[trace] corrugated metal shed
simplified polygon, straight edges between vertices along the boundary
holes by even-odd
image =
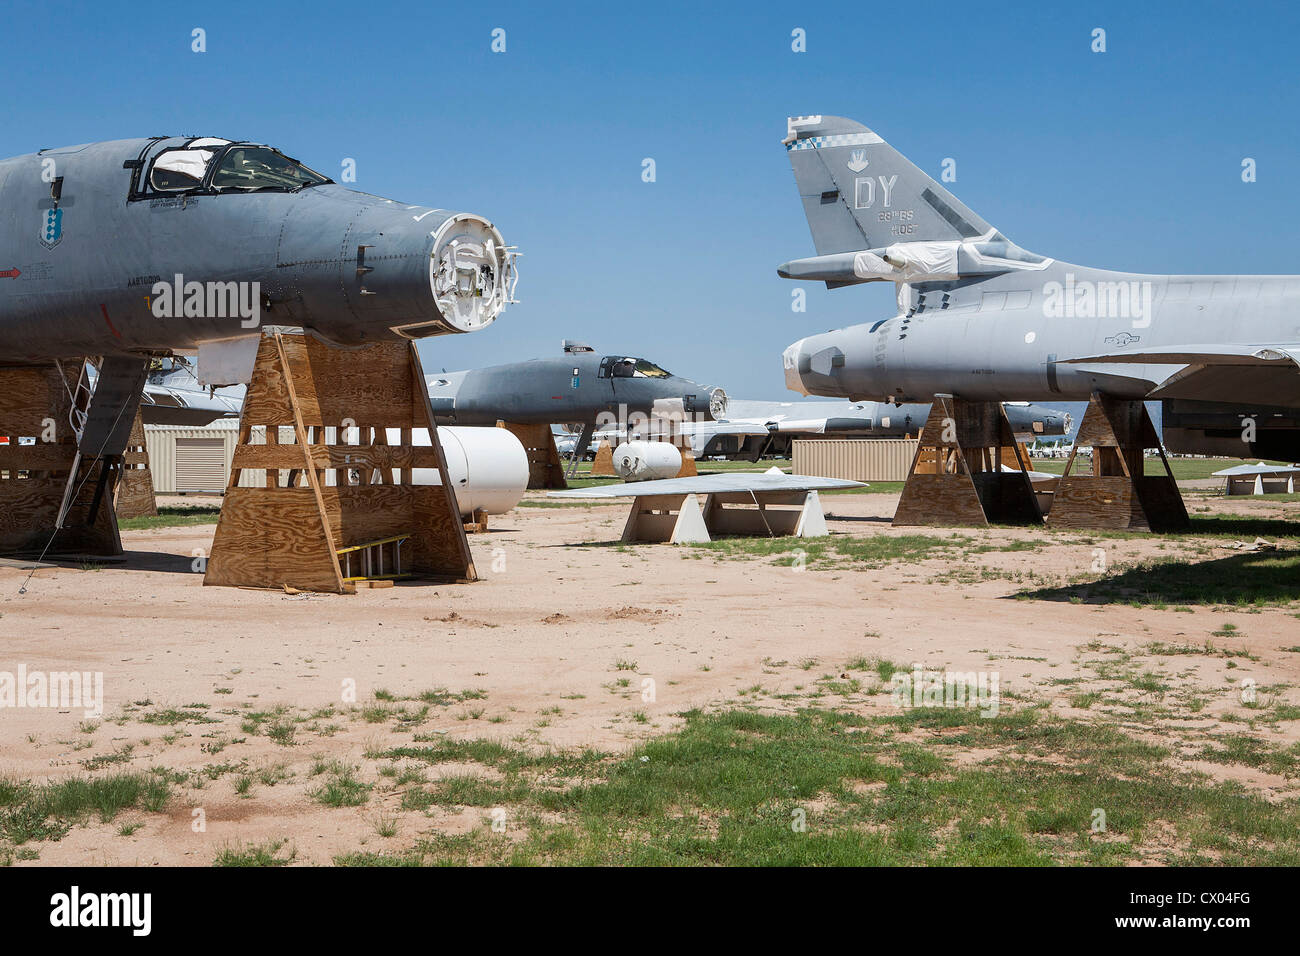
[[[799,439],[792,442],[792,470],[794,474],[864,481],[906,481],[918,444],[917,439]]]
[[[201,427],[154,425],[144,427],[155,493],[162,494],[205,491],[224,492],[238,433],[238,421],[223,420]]]

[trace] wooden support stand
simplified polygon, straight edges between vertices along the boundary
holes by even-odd
[[[1050,526],[1068,528],[1150,530],[1158,532],[1183,530],[1189,527],[1188,515],[1157,434],[1142,401],[1120,400],[1094,392],[1075,438],[1075,444],[1057,486],[1049,518]],[[1091,474],[1074,474],[1078,448],[1092,446]],[[1145,475],[1145,448],[1158,449],[1163,474]]]
[[[623,542],[678,543],[705,543],[720,535],[821,537],[829,534],[817,491],[760,491],[706,494],[645,495],[634,498],[622,537]]]
[[[612,463],[613,448],[610,442],[606,440],[599,444],[590,473],[590,477],[618,477]]]
[[[154,516],[158,515],[141,413],[137,412],[123,459],[123,470],[117,484],[115,499],[115,510],[118,519]]]
[[[383,343],[356,350],[335,349],[307,336],[276,333],[262,337],[244,405],[231,473],[203,583],[350,593],[356,586],[344,579],[339,554],[353,548],[375,548],[378,542],[402,539],[401,568],[394,568],[392,555],[380,576],[408,575],[463,582],[477,578],[428,398],[423,371],[413,343]],[[438,469],[440,485],[412,485],[413,469]],[[264,473],[266,487],[240,487],[241,475]],[[431,446],[413,446],[411,429],[428,429]],[[400,431],[399,444],[388,444],[388,428]],[[359,432],[360,444],[342,444],[347,436]]]
[[[916,451],[893,522],[894,526],[985,526],[991,522],[1011,524],[1042,524],[1042,518],[1027,471],[1027,464],[1000,402],[970,402],[946,395],[936,395]],[[1010,452],[1018,470],[1002,471],[1004,448]]]
[[[682,466],[678,473],[675,477],[690,477],[697,476],[698,472],[695,459],[692,451],[688,444],[684,447],[679,445],[678,447],[682,457]]]
[[[114,487],[120,468],[120,459],[79,462],[71,415],[74,399],[83,412],[90,394],[69,394],[81,379],[81,363],[66,363],[67,384],[56,365],[0,369],[0,432],[9,442],[0,446],[0,553],[69,553],[111,556],[123,552],[112,502]],[[74,492],[62,529],[54,530],[71,477]]]
[[[528,490],[542,489],[555,490],[569,487],[564,475],[564,469],[549,425],[527,424],[498,421],[497,425],[509,430],[519,439],[525,450],[529,466],[529,480],[527,486]]]

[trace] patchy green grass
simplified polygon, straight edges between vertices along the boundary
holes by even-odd
[[[473,833],[447,838],[436,833],[397,853],[350,853],[335,858],[340,865],[398,865],[488,863],[612,865],[979,865],[1108,864],[1143,862],[1295,865],[1300,862],[1300,808],[1295,801],[1273,804],[1237,785],[1217,784],[1168,764],[1168,751],[1117,731],[1028,708],[989,719],[965,709],[919,709],[873,719],[816,709],[775,716],[741,709],[717,713],[687,712],[682,730],[646,743],[623,759],[590,753],[535,755],[492,741],[442,741],[430,748],[398,748],[383,755],[395,760],[477,763],[500,772],[500,780],[466,773],[407,794],[409,809],[437,804],[483,808],[483,825]],[[995,754],[974,766],[957,764],[954,755],[976,749]],[[1105,812],[1106,831],[1091,832],[1097,809]],[[494,814],[510,836],[491,831]],[[1252,764],[1265,756],[1242,749]]]
[[[279,852],[287,846],[287,840],[278,840],[261,844],[247,845],[239,844],[223,847],[217,854],[213,861],[213,865],[219,867],[285,867],[296,858],[296,849],[289,845],[282,856]]]
[[[108,823],[122,810],[134,808],[159,813],[166,805],[170,795],[169,783],[164,777],[154,774],[120,773],[96,778],[73,777],[54,783],[39,785],[11,779],[0,779],[0,838],[15,846],[31,841],[61,839],[73,826],[93,818]]]
[[[728,538],[690,545],[694,548],[730,558],[774,558],[777,565],[793,566],[801,559],[808,568],[818,569],[839,568],[879,568],[895,562],[913,562],[933,558],[949,558],[996,551],[1030,551],[1042,547],[1041,543],[1022,540],[993,543],[958,534],[946,536],[919,534],[876,534],[865,536],[838,535],[816,539],[774,538]]]
[[[173,507],[162,507],[158,509],[158,515],[119,519],[119,525],[122,530],[143,530],[147,529],[214,524],[218,521],[220,510],[220,504]]]
[[[313,770],[313,775],[324,772],[327,776],[323,784],[310,792],[309,796],[321,804],[332,807],[346,807],[363,805],[368,801],[373,785],[360,781],[356,776],[358,768],[336,762],[325,764],[319,764]]]

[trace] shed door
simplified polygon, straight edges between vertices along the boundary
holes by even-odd
[[[224,491],[228,478],[225,454],[225,440],[221,438],[177,438],[175,452],[176,492],[203,491]]]

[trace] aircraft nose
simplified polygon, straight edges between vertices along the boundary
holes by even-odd
[[[849,397],[846,383],[848,338],[842,330],[806,337],[788,347],[783,355],[783,361],[787,387],[804,395],[817,395],[831,397]]]
[[[806,396],[811,393],[804,385],[801,374],[801,369],[810,369],[809,357],[803,351],[805,339],[801,339],[786,348],[783,353],[783,363],[785,380],[787,388]]]

